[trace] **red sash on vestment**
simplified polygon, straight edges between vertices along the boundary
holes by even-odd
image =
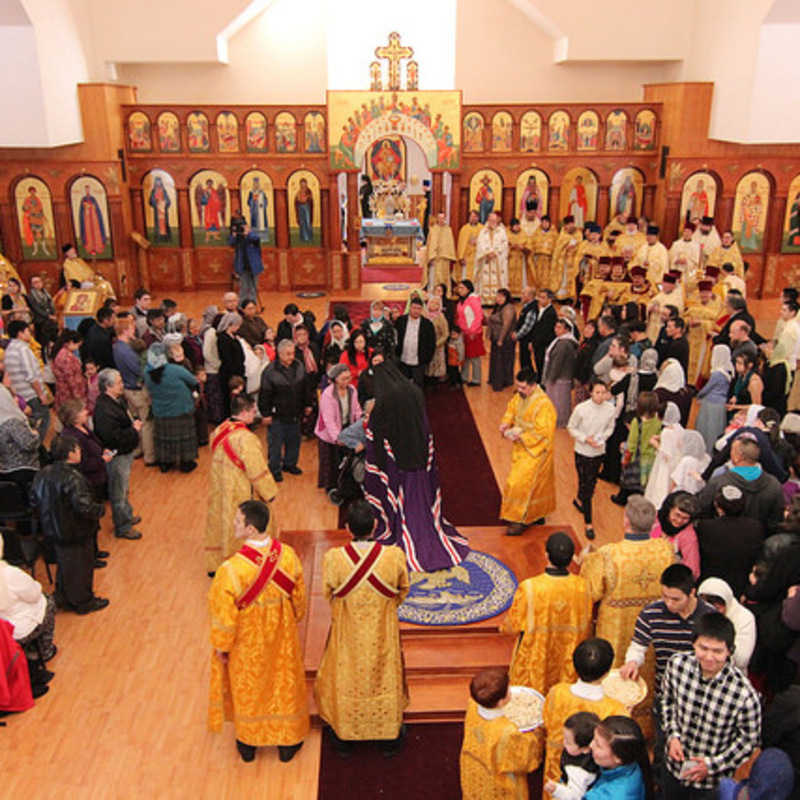
[[[395,598],[398,593],[396,589],[387,585],[373,571],[382,552],[382,545],[376,541],[370,549],[362,557],[353,545],[349,544],[344,547],[344,552],[353,564],[355,568],[341,586],[333,592],[333,596],[340,599],[346,596],[366,580],[372,588],[380,594],[388,598]]]
[[[295,588],[295,581],[278,568],[282,547],[281,543],[273,538],[270,550],[265,554],[246,544],[237,552],[260,568],[254,582],[236,599],[236,605],[239,610],[246,608],[254,602],[271,581],[289,596]]]
[[[211,443],[212,454],[221,443],[226,454],[235,466],[244,471],[246,468],[244,463],[234,450],[228,438],[235,430],[247,429],[247,425],[240,421],[227,420],[221,427],[222,428]]]

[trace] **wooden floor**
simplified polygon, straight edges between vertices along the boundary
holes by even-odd
[[[210,583],[202,566],[209,450],[203,447],[196,472],[166,476],[135,461],[131,481],[131,502],[142,518],[142,541],[117,540],[109,535],[110,519],[103,518],[100,546],[112,552],[108,567],[95,573],[96,592],[111,599],[109,608],[86,617],[59,613],[56,624],[57,657],[48,665],[56,674],[49,693],[28,712],[8,718],[0,732],[0,797],[138,798],[241,797],[249,795],[270,800],[310,800],[315,799],[319,764],[319,728],[315,728],[297,757],[288,765],[279,764],[274,749],[260,751],[254,764],[244,765],[236,754],[232,729],[215,736],[205,730],[209,653],[205,597]],[[284,531],[331,531],[337,527],[337,510],[316,487],[316,443],[304,442],[301,452],[302,477],[285,476],[274,508]],[[496,394],[486,384],[467,393],[486,450],[501,488],[510,464],[510,447],[496,429],[511,390]],[[571,504],[576,489],[571,440],[565,431],[556,432],[557,509],[548,519],[549,526],[570,526],[580,535],[583,521]],[[542,559],[543,533],[534,531],[511,541],[489,531],[486,549],[519,570],[523,562],[537,572]],[[597,544],[621,538],[622,511],[607,500],[612,488],[600,482],[595,507]],[[221,299],[221,291],[172,295],[190,316]],[[298,299],[292,293],[265,295],[265,321],[275,326],[285,303]],[[771,330],[778,310],[778,302],[752,304],[764,330]],[[297,301],[324,320],[330,297]],[[358,294],[338,294],[342,298],[403,296],[367,286]],[[312,623],[318,636],[324,611],[317,599]],[[444,689],[432,684],[431,696]],[[42,570],[36,576],[48,587]]]

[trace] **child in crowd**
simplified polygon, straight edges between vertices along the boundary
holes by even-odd
[[[93,415],[96,402],[99,395],[99,387],[98,383],[99,377],[99,373],[96,362],[88,358],[84,363],[84,373],[87,383],[87,390],[86,405],[90,415]]]
[[[270,363],[275,360],[276,354],[275,344],[276,334],[275,330],[268,325],[265,332],[265,340],[264,345],[267,357]]]
[[[456,389],[461,388],[463,381],[461,374],[461,369],[464,362],[464,343],[460,328],[455,324],[450,331],[447,346],[447,374],[451,388]]]
[[[619,493],[612,495],[611,501],[624,507],[630,494],[641,494],[648,481],[657,453],[657,447],[652,440],[661,433],[662,421],[658,414],[660,403],[658,396],[655,392],[641,392],[639,396],[636,415],[631,422],[627,441],[624,446],[623,465],[623,474]],[[639,469],[636,475],[626,476],[626,466],[638,458]]]
[[[572,412],[567,425],[567,430],[574,439],[575,463],[578,479],[577,499],[572,504],[583,514],[586,538],[592,541],[595,537],[592,525],[592,500],[596,485],[598,472],[603,462],[606,446],[606,442],[613,432],[616,420],[616,406],[608,401],[609,395],[605,382],[599,379],[593,379],[590,385],[590,398],[578,404]]]
[[[564,723],[563,732],[564,747],[560,758],[561,779],[559,783],[549,780],[545,782],[544,790],[558,800],[581,800],[588,789],[597,779],[600,769],[593,759],[591,752],[591,744],[596,726],[600,723],[600,718],[592,712],[581,711],[571,715]]]
[[[208,408],[205,392],[205,388],[207,376],[204,365],[200,364],[194,368],[194,374],[199,383],[195,398],[195,411],[194,416],[197,435],[198,445],[203,446],[209,444],[209,431]]]
[[[464,736],[460,757],[460,775],[463,800],[485,800],[489,798],[511,797],[528,800],[527,773],[537,768],[541,758],[540,738],[535,731],[521,732],[513,722],[504,716],[504,707],[509,701],[509,673],[503,668],[488,668],[476,674],[471,681],[469,701],[464,724]]]

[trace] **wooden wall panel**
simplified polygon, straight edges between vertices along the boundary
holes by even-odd
[[[279,283],[278,270],[278,256],[277,251],[273,248],[268,249],[262,249],[262,262],[264,267],[264,271],[259,278],[259,288],[268,291],[277,291]]]
[[[148,264],[151,284],[148,288],[154,291],[177,290],[181,289],[181,254],[179,250],[160,248],[153,248],[148,251]]]
[[[326,254],[321,250],[296,248],[289,251],[289,259],[290,281],[292,288],[300,288],[323,287],[327,282]]]

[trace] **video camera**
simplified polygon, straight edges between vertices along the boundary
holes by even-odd
[[[244,218],[241,214],[236,213],[231,216],[230,229],[231,235],[239,237],[245,235],[245,228],[246,222]]]

